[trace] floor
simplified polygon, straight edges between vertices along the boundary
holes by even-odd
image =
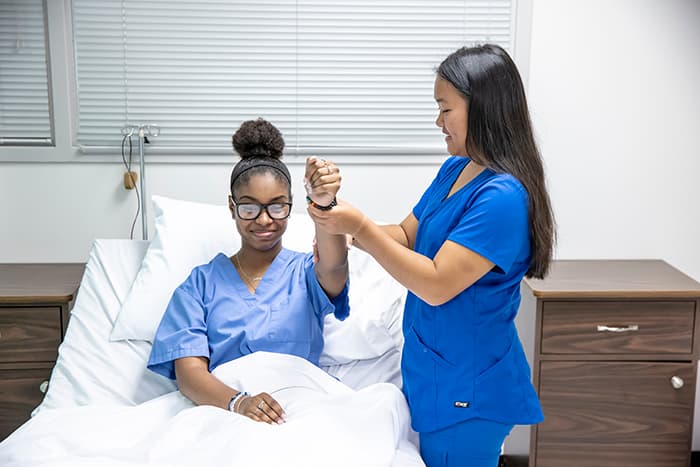
[[[500,458],[498,467],[528,467],[528,456],[511,456],[505,455]]]
[[[528,467],[528,460],[527,456],[510,456],[506,455],[501,457],[498,467]],[[690,467],[700,467],[700,451],[693,451],[691,454],[691,463]]]

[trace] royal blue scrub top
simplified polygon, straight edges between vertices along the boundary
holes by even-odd
[[[266,351],[300,356],[317,365],[323,346],[323,324],[325,315],[332,312],[341,320],[349,315],[348,283],[340,294],[331,300],[322,289],[316,277],[311,253],[300,253],[282,248],[265,273],[254,294],[251,294],[228,257],[221,252],[210,263],[194,268],[190,275],[174,292],[156,333],[148,364],[148,369],[175,380],[174,360],[184,357],[197,356],[208,358],[210,372],[219,365],[255,351]]]
[[[471,418],[482,418],[509,424],[529,424],[541,422],[543,416],[537,396],[531,382],[530,370],[514,322],[520,301],[520,283],[529,267],[530,253],[527,192],[517,179],[507,174],[498,174],[488,168],[448,198],[448,193],[462,170],[471,160],[466,157],[450,157],[441,167],[435,179],[414,208],[413,213],[419,222],[414,250],[432,259],[446,240],[452,241],[479,254],[495,264],[494,269],[449,301],[439,306],[431,306],[409,291],[405,307],[403,329],[405,342],[402,357],[403,389],[409,403],[414,431],[431,432]]]

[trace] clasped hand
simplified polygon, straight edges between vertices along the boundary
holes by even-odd
[[[341,178],[339,169],[333,162],[325,159],[313,157],[309,157],[306,161],[306,165],[304,179],[304,185],[306,189],[308,197],[318,206],[329,206],[333,202],[340,187]]]
[[[244,396],[236,408],[236,413],[246,416],[256,421],[272,424],[280,424],[284,423],[285,412],[276,400],[265,391],[256,395],[250,396]]]
[[[333,234],[346,234],[351,238],[356,235],[365,224],[366,218],[363,213],[347,203],[337,200],[338,204],[329,210],[317,208],[328,206],[336,199],[336,195],[340,188],[341,181],[340,170],[333,162],[324,159],[313,157],[308,157],[306,163],[304,183],[308,196],[312,201],[307,210],[314,222],[327,232]]]

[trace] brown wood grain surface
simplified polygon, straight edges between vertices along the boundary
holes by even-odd
[[[692,354],[695,311],[695,301],[548,301],[543,304],[542,317],[542,333],[541,352],[565,354],[588,353]],[[626,331],[616,332],[610,329],[630,329]],[[605,326],[607,330],[598,330],[598,326]]]
[[[525,283],[532,291],[536,297],[545,298],[694,298],[700,297],[700,284],[691,278],[662,260],[555,260],[552,265],[549,276],[544,279],[526,279]]]
[[[546,361],[541,363],[539,379],[540,383],[539,394],[546,420],[537,426],[537,467],[572,465],[579,467],[627,466],[662,467],[679,467],[688,465],[693,403],[695,392],[695,375],[694,364],[689,362],[561,362]],[[669,382],[672,375],[682,378],[685,384],[681,389],[674,389]]]
[[[66,303],[72,300],[82,276],[85,264],[79,263],[0,263],[0,304],[35,303]]]
[[[55,361],[57,354],[57,348],[61,341],[61,307],[0,307],[0,362],[10,362]]]
[[[612,443],[604,443],[602,450],[600,442],[589,443],[573,441],[572,442],[552,443],[548,444],[545,449],[538,451],[536,463],[537,467],[688,467],[690,463],[690,452],[685,445],[671,444],[632,445],[628,444],[618,446]]]
[[[48,381],[51,370],[51,364],[44,368],[0,370],[0,440],[3,439],[23,423],[29,419],[31,411],[42,401],[44,395],[39,389],[43,381]]]

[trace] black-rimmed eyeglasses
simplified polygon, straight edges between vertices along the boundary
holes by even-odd
[[[269,217],[274,220],[283,220],[289,217],[291,211],[292,203],[285,203],[279,202],[266,204],[248,203],[237,203],[233,200],[236,210],[237,216],[243,220],[256,220],[260,215],[264,209],[268,216]]]

